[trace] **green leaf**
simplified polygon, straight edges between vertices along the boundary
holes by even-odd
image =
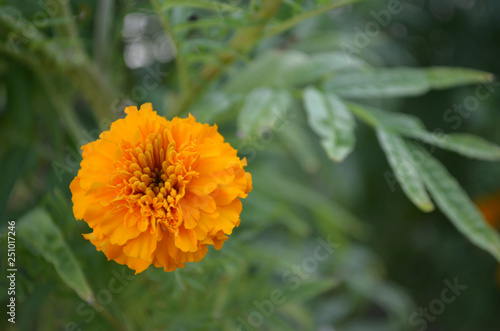
[[[338,74],[324,84],[325,90],[332,91],[343,97],[360,98],[384,98],[422,95],[432,89],[438,89],[449,88],[462,85],[490,82],[492,79],[492,75],[488,73],[475,70],[456,68],[434,68],[424,69],[400,67],[395,68],[379,69],[349,72]]]
[[[462,155],[472,158],[491,161],[500,160],[500,147],[479,137],[468,134],[446,134],[423,131],[402,131],[401,133],[409,137],[415,138],[437,146],[441,148],[456,152]]]
[[[304,104],[308,117],[308,122],[310,126],[321,138],[321,142],[325,150],[330,158],[335,161],[341,161],[353,150],[355,143],[354,131],[355,123],[354,118],[347,107],[342,100],[332,93],[323,94],[313,87],[309,87],[304,92]]]
[[[376,98],[406,96],[414,96],[423,94],[429,90],[429,84],[425,73],[421,70],[409,68],[392,68],[390,69],[377,69],[362,71],[347,72],[334,76],[332,80],[325,82],[324,87],[325,90],[334,92],[343,97],[362,98]]]
[[[258,135],[262,130],[267,128],[272,130],[275,124],[284,116],[292,101],[292,98],[289,92],[284,90],[274,90],[267,88],[260,88],[252,91],[246,97],[242,108],[239,114],[237,121],[238,128],[244,137]]]
[[[425,127],[419,119],[410,115],[382,110],[350,102],[345,102],[354,114],[374,127],[384,126],[386,129],[390,129],[397,132],[402,132],[408,130],[425,130]]]
[[[226,85],[226,91],[232,93],[245,93],[253,89],[261,86],[265,86],[287,88],[304,85],[315,82],[325,76],[334,72],[339,72],[345,69],[361,67],[367,64],[356,58],[347,56],[339,52],[333,52],[321,53],[310,56],[300,52],[299,51],[272,51],[264,54],[255,59],[249,66],[245,68]]]
[[[418,168],[427,187],[435,202],[445,215],[450,219],[457,229],[461,232],[474,244],[490,253],[500,262],[500,236],[484,219],[481,213],[467,195],[457,182],[448,172],[442,164],[421,148],[411,145],[412,152],[421,154],[422,157],[415,158],[422,161],[414,163]]]
[[[161,10],[165,11],[175,7],[190,7],[202,9],[210,10],[218,12],[237,12],[242,10],[239,7],[217,1],[203,0],[183,0],[173,1],[169,0],[164,2],[161,6]]]
[[[456,152],[462,155],[473,158],[492,161],[500,160],[500,147],[479,137],[468,134],[446,134],[438,132],[428,132],[422,122],[417,118],[413,116],[400,113],[396,113],[362,106],[358,104],[348,103],[352,111],[360,117],[376,127],[383,127],[399,133],[407,137],[414,138],[441,148]]]
[[[280,85],[279,80],[280,67],[285,66],[293,66],[307,61],[307,56],[299,52],[293,52],[274,51],[265,53],[255,59],[246,67],[230,80],[225,89],[229,93],[246,93],[258,87],[267,86],[275,87]]]
[[[88,302],[93,302],[94,298],[92,291],[79,264],[64,239],[60,230],[46,211],[40,208],[36,208],[23,216],[18,222],[17,227],[19,236],[25,241],[27,245],[33,247],[44,259],[53,264],[57,272],[67,286],[74,290],[80,298]]]
[[[377,128],[377,136],[381,146],[384,151],[391,166],[403,190],[407,196],[417,207],[426,212],[432,211],[434,207],[427,194],[421,177],[416,168],[412,165],[410,153],[407,148],[404,141],[400,136],[382,128]]]
[[[310,56],[303,55],[307,57],[299,63],[287,62],[281,62],[278,75],[276,77],[277,83],[283,86],[298,86],[313,83],[333,72],[340,72],[347,69],[358,68],[366,66],[368,65],[361,60],[341,52],[326,52],[322,53],[318,53]]]
[[[436,89],[445,89],[461,85],[472,84],[476,84],[492,82],[494,78],[492,74],[483,71],[461,68],[434,67],[434,68],[425,69],[431,88]]]

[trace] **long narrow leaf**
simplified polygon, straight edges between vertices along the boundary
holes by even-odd
[[[448,134],[432,132],[427,131],[420,119],[410,115],[380,110],[367,107],[358,104],[348,103],[349,106],[353,112],[367,121],[376,127],[383,127],[399,133],[404,136],[420,140],[447,150],[453,151],[465,156],[478,159],[491,161],[500,160],[500,147],[479,137],[468,134]]]
[[[23,216],[18,222],[17,230],[19,235],[27,244],[35,249],[44,259],[53,264],[57,272],[66,285],[75,291],[80,298],[88,302],[93,302],[93,294],[91,289],[80,266],[72,252],[66,243],[60,230],[53,222],[47,212],[42,209],[37,208]]]
[[[454,87],[469,84],[486,83],[492,81],[492,75],[482,71],[458,68],[447,68],[441,67],[424,69],[401,67],[396,68],[378,69],[348,72],[337,75],[323,85],[325,90],[334,92],[343,97],[362,98],[385,98],[422,95],[433,89],[441,89]]]
[[[420,162],[414,164],[418,167],[427,187],[435,202],[445,215],[450,219],[457,229],[461,232],[473,243],[479,247],[487,251],[500,261],[500,236],[484,219],[481,213],[467,195],[457,182],[448,172],[442,164],[421,148],[411,145],[412,152],[421,154]]]
[[[392,68],[390,69],[380,69],[361,71],[353,71],[344,73],[334,76],[332,80],[326,82],[324,86],[325,90],[334,92],[343,97],[364,98],[380,98],[389,97],[412,96],[420,95],[426,93],[429,89],[429,83],[425,72],[417,69],[409,68]]]
[[[441,134],[424,131],[405,131],[401,133],[409,137],[415,138],[437,146],[441,148],[456,152],[465,156],[478,159],[493,161],[500,160],[500,147],[479,137],[468,134]]]
[[[493,75],[485,72],[476,70],[461,68],[433,67],[426,70],[426,74],[428,78],[431,88],[436,89],[445,89],[461,85],[471,84],[478,83],[485,83],[493,81]]]
[[[434,207],[426,191],[421,177],[416,168],[412,165],[410,153],[407,148],[403,139],[398,135],[382,128],[377,128],[377,137],[398,180],[403,190],[407,196],[417,207],[426,212],[432,211]]]

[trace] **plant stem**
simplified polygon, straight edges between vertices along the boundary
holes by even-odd
[[[94,28],[94,56],[96,60],[98,66],[102,71],[106,66],[106,60],[108,55],[108,51],[110,44],[110,37],[112,26],[114,6],[114,0],[100,0],[97,4],[96,18]]]
[[[82,48],[81,43],[79,43],[78,32],[76,25],[72,17],[71,12],[69,1],[55,1],[54,4],[56,7],[56,16],[64,18],[63,23],[55,27],[56,32],[62,37],[68,38],[77,43],[77,48]]]

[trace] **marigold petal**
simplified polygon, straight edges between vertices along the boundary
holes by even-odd
[[[85,218],[90,226],[91,224],[98,228],[104,235],[108,236],[111,243],[117,245],[124,245],[129,240],[136,238],[140,233],[137,229],[132,227],[130,228],[126,226],[125,217],[128,211],[123,209],[117,212],[106,211],[102,216],[99,216],[99,211],[97,211],[99,207],[92,207],[94,208],[89,208],[91,212],[95,211],[97,213],[92,215],[86,213]]]
[[[174,258],[171,257],[169,253],[172,249],[178,250],[176,247],[169,244],[174,242],[173,236],[164,236],[162,240],[157,243],[157,248],[155,252],[154,262],[155,266],[160,267],[164,267],[164,271],[172,271],[178,268],[183,268],[184,264],[180,265],[175,262]]]
[[[197,250],[197,240],[195,232],[193,230],[185,229],[184,227],[180,227],[178,233],[175,237],[175,246],[181,250],[182,251],[186,252],[188,251],[193,252]]]
[[[80,178],[75,176],[75,179],[71,182],[70,186],[70,190],[72,191],[73,212],[76,219],[79,220],[83,218],[87,208],[93,201],[92,197],[86,196],[86,192],[80,187]]]
[[[208,249],[205,245],[201,245],[196,251],[192,252],[186,252],[180,251],[178,255],[178,263],[194,262],[198,262],[205,256],[208,251]]]
[[[200,217],[200,213],[199,209],[192,204],[188,199],[184,199],[179,202],[179,204],[181,208],[184,219],[184,227],[187,229],[192,229],[197,226],[197,221]]]
[[[234,201],[227,205],[223,206],[219,206],[218,210],[219,212],[219,218],[217,223],[214,229],[217,230],[222,230],[226,234],[231,234],[234,227],[239,225],[239,220],[240,222],[239,216],[241,212],[242,208],[242,204],[239,199],[235,199]]]
[[[157,241],[156,236],[151,235],[148,231],[142,233],[137,237],[128,241],[123,248],[125,255],[132,257],[139,258],[143,260],[152,262],[153,258],[152,257],[154,251],[157,245]]]
[[[131,269],[135,270],[135,274],[137,274],[144,271],[145,270],[151,265],[151,261],[148,261],[137,258],[126,256],[123,252],[123,250],[119,250],[119,255],[113,258],[113,260],[114,260],[120,264],[124,264],[126,265]]]

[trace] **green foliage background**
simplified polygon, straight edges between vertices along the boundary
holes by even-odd
[[[16,325],[9,324],[5,313],[0,320],[2,330],[236,330],[382,330],[421,330],[409,317],[440,297],[447,279],[468,287],[429,324],[426,330],[498,330],[500,301],[497,273],[500,246],[497,231],[487,226],[470,199],[498,191],[500,184],[499,148],[485,140],[500,143],[500,86],[489,73],[500,76],[500,4],[494,0],[466,0],[402,1],[402,10],[382,26],[374,17],[395,1],[240,1],[89,1],[0,1],[0,202],[2,271],[7,269],[7,221],[16,220]],[[112,121],[124,116],[125,105],[152,102],[156,111],[167,118],[192,112],[201,122],[216,123],[227,140],[248,160],[255,187],[244,203],[241,223],[220,251],[211,250],[202,261],[168,274],[152,267],[135,277],[130,269],[108,260],[80,235],[89,231],[86,223],[74,220],[69,184],[79,170],[81,144],[94,140]],[[288,277],[318,248],[318,238],[335,242],[334,253],[301,279]],[[472,111],[455,112],[456,107],[477,94],[478,85],[493,91]],[[269,299],[280,289],[286,298],[266,316],[256,306]],[[409,155],[418,151],[417,140],[425,147],[428,162],[413,164]],[[8,279],[0,278],[2,307],[8,303]],[[263,317],[258,327],[244,326],[253,313]],[[434,159],[440,160],[464,188],[464,192]],[[366,35],[371,23],[379,32]],[[451,135],[446,139],[437,138],[440,131]],[[456,134],[480,135],[484,140]]]

